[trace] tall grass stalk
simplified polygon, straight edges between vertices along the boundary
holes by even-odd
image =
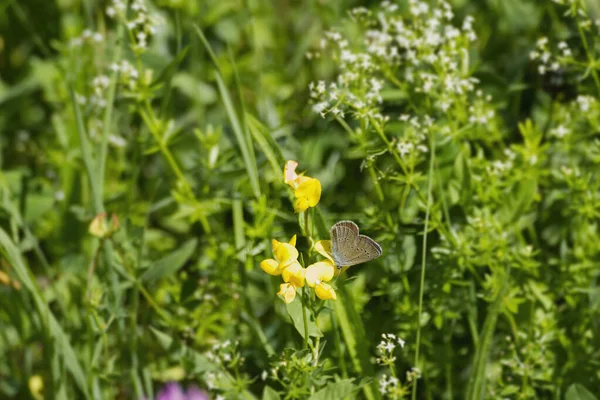
[[[427,252],[427,242],[429,222],[430,208],[432,199],[433,177],[435,162],[435,139],[432,133],[430,137],[431,149],[431,153],[428,176],[428,187],[426,209],[425,221],[423,233],[421,269],[419,293],[418,312],[417,330],[415,348],[414,367],[419,369],[419,365],[421,334],[421,325],[423,306],[424,287],[425,283]],[[412,387],[412,392],[411,396],[412,400],[416,400],[418,381],[416,377]]]

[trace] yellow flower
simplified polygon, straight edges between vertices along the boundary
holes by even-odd
[[[119,220],[115,214],[112,215],[111,223],[109,227],[106,220],[107,214],[105,213],[101,213],[96,215],[90,224],[88,230],[89,233],[99,238],[103,238],[111,236],[119,227]]]
[[[332,255],[332,251],[331,240],[321,240],[316,243],[314,247],[315,250],[329,261],[334,265],[335,269],[334,275],[336,276],[343,272],[350,267],[346,266],[342,266],[340,269],[336,266]]]
[[[288,267],[291,264],[297,261],[299,254],[296,248],[294,247],[296,243],[296,235],[294,235],[288,243],[283,243],[273,239],[272,242],[273,253],[276,259],[268,259],[264,260],[259,264],[262,270],[271,275],[281,275],[284,269]]]
[[[288,283],[284,283],[280,285],[280,291],[276,294],[280,296],[281,296],[286,303],[287,304],[291,303],[295,298],[296,294],[296,290],[294,286],[292,284]]]
[[[296,199],[294,203],[294,208],[295,212],[299,212],[304,211],[310,207],[313,207],[317,205],[320,199],[322,189],[320,181],[314,178],[304,177],[298,178],[299,183],[295,190],[294,195]]]
[[[306,283],[311,287],[315,289],[315,293],[321,300],[336,299],[336,294],[332,286],[326,283],[331,280],[335,273],[335,265],[329,260],[328,260],[315,263],[307,267],[305,275]]]
[[[320,181],[312,177],[298,175],[295,171],[298,165],[297,161],[288,160],[284,168],[284,182],[294,189],[294,195],[296,199],[294,202],[294,208],[295,212],[301,212],[306,210],[310,207],[316,206],[320,200],[322,189]]]
[[[44,384],[42,376],[38,375],[32,375],[28,380],[28,385],[31,393],[34,399],[38,399],[40,400],[44,398]]]
[[[282,273],[282,277],[285,282],[289,282],[297,288],[304,286],[305,276],[306,270],[296,261],[289,265],[284,269]]]

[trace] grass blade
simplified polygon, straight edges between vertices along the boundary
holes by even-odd
[[[224,82],[218,62],[214,53],[208,41],[198,26],[194,27],[208,52],[216,68],[216,79],[220,94],[233,130],[235,136],[239,146],[255,197],[259,198],[261,194],[258,175],[258,169],[256,163],[254,151],[253,147],[247,137],[248,135],[243,127],[227,88]]]
[[[12,267],[24,288],[29,291],[33,298],[41,321],[46,321],[50,336],[55,339],[57,350],[62,357],[66,367],[71,374],[76,384],[86,398],[90,398],[90,394],[85,373],[77,358],[69,337],[65,334],[43,297],[30,271],[26,266],[17,247],[12,241],[9,236],[4,230],[0,228],[0,250]],[[53,346],[53,343],[45,343],[49,346]]]

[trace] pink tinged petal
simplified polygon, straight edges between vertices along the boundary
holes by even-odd
[[[201,390],[195,386],[192,386],[188,388],[187,393],[187,400],[210,400],[208,395],[205,391]]]
[[[298,165],[297,161],[290,160],[286,162],[284,169],[284,182],[289,185],[293,187],[293,183],[298,177],[298,176],[295,171]]]
[[[179,384],[175,382],[170,382],[165,385],[157,395],[155,400],[186,400],[186,396],[183,390]]]

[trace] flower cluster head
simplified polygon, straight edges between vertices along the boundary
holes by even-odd
[[[295,248],[296,240],[295,234],[288,243],[283,243],[273,239],[272,242],[272,248],[275,259],[269,259],[263,260],[260,264],[261,269],[267,273],[276,276],[281,275],[285,283],[281,284],[279,294],[283,298],[286,303],[290,303],[295,299],[296,289],[304,286],[306,270],[300,264],[297,259],[299,255],[298,250]]]
[[[326,260],[317,262],[308,266],[307,268],[303,268],[297,260],[299,255],[298,251],[295,247],[296,239],[296,235],[287,243],[283,243],[276,240],[272,240],[274,259],[263,260],[260,264],[262,270],[271,275],[281,275],[284,281],[280,286],[280,290],[277,294],[288,304],[295,300],[296,292],[298,288],[304,287],[305,283],[310,287],[314,289],[317,297],[322,300],[336,299],[336,293],[332,286],[326,282],[331,281],[336,273],[336,268],[331,255],[331,241],[320,241],[315,244],[315,250],[327,258]]]
[[[377,364],[393,364],[397,358],[394,355],[394,351],[398,345],[402,348],[404,348],[405,342],[404,340],[391,333],[383,333],[381,342],[377,345],[377,352],[379,356],[377,359]]]
[[[363,7],[355,8],[350,15],[364,30],[362,42],[347,38],[341,33],[333,30],[326,32],[320,44],[321,50],[327,51],[338,64],[340,72],[335,81],[329,82],[322,81],[309,83],[309,92],[314,101],[313,111],[324,117],[329,114],[342,119],[347,113],[357,119],[374,119],[385,123],[392,117],[381,113],[382,91],[386,85],[392,84],[406,89],[422,93],[434,100],[436,107],[443,112],[456,104],[458,108],[468,93],[474,91],[478,80],[468,74],[468,51],[470,44],[477,39],[473,26],[474,18],[468,15],[459,27],[453,25],[454,14],[448,1],[441,1],[437,7],[430,7],[425,1],[409,0],[408,16],[393,2],[383,1],[379,9],[371,11]],[[397,79],[389,71],[396,71]]]
[[[298,165],[297,161],[289,160],[284,167],[284,182],[294,189],[294,197],[295,195],[294,208],[295,212],[301,212],[317,205],[321,196],[321,184],[319,180],[300,174],[300,175],[295,172]]]
[[[106,14],[111,18],[118,18],[124,20],[129,31],[135,42],[134,50],[141,52],[147,48],[149,38],[157,32],[157,29],[163,22],[161,18],[155,15],[150,14],[144,0],[133,0],[129,7],[133,18],[127,20],[127,11],[126,2],[122,0],[113,0],[111,4],[106,10]]]

